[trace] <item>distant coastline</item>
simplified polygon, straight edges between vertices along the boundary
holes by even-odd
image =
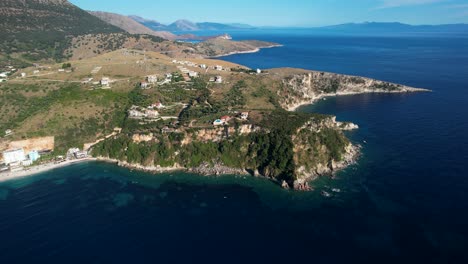
[[[259,47],[252,50],[243,51],[239,51],[231,52],[224,54],[213,56],[208,57],[208,59],[220,58],[223,57],[239,54],[247,54],[260,52],[262,49],[266,49],[279,47],[283,47],[285,45],[278,44],[274,44],[276,45],[272,45],[263,47]]]
[[[407,87],[406,86],[405,91],[372,91],[350,92],[339,92],[335,93],[321,94],[315,97],[316,98],[311,98],[302,102],[292,105],[287,108],[287,110],[291,112],[296,111],[301,107],[307,105],[312,105],[318,101],[322,99],[330,97],[347,96],[353,95],[372,94],[402,94],[407,93],[428,92],[432,92],[432,91],[428,89]]]

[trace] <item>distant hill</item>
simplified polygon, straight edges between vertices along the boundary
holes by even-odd
[[[167,29],[167,26],[157,21],[143,18],[139,16],[132,15],[128,17],[139,23],[153,30],[160,31],[158,30],[163,30]]]
[[[177,38],[174,34],[164,31],[156,31],[147,27],[131,18],[127,16],[122,15],[113,13],[97,11],[89,11],[89,13],[104,21],[121,29],[131,34],[145,34],[159,37],[170,40],[173,40]]]
[[[27,52],[26,56],[31,60],[51,57],[58,58],[63,57],[63,51],[68,44],[67,37],[89,34],[110,33],[119,33],[124,31],[93,16],[65,0],[0,0],[0,53],[9,54],[17,52]]]
[[[199,28],[197,24],[189,21],[187,20],[178,20],[166,27],[170,31],[194,31],[199,30]]]
[[[210,22],[195,23],[187,20],[178,20],[173,23],[169,25],[165,25],[156,21],[147,19],[137,16],[128,16],[137,22],[142,24],[147,27],[154,30],[175,31],[191,31],[210,30],[215,31],[224,30],[247,29],[252,29],[256,27],[245,24],[234,23],[232,24],[226,24]]]
[[[464,33],[462,32],[468,33],[468,24],[457,24],[435,25],[411,25],[395,22],[367,22],[363,23],[350,23],[331,26],[323,27],[319,29],[353,33],[372,33],[370,34],[379,33]]]

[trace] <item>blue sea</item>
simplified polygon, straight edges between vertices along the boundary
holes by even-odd
[[[433,90],[429,93],[362,95],[328,98],[312,106],[304,106],[298,111],[334,114],[342,121],[353,121],[361,128],[348,134],[352,141],[363,146],[363,155],[357,164],[337,175],[334,179],[321,178],[314,184],[316,191],[304,193],[284,191],[266,180],[238,176],[206,177],[182,173],[155,175],[129,170],[104,163],[82,163],[34,176],[0,183],[0,263],[468,263],[468,35],[361,36],[322,34],[301,30],[232,31],[233,39],[257,39],[282,43],[283,47],[263,50],[259,53],[228,56],[222,59],[256,68],[293,67],[364,76]],[[322,191],[331,192],[331,197],[321,196]]]

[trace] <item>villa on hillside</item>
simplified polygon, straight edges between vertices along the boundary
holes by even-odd
[[[143,89],[148,89],[149,88],[149,84],[145,81],[141,81],[143,82],[140,82],[140,88]]]
[[[100,85],[103,87],[109,87],[110,85],[110,79],[107,77],[102,77],[101,82],[100,80]]]
[[[153,104],[148,107],[150,109],[154,109],[154,108],[158,109],[162,109],[166,107],[160,102],[155,103]]]
[[[145,117],[150,118],[158,118],[159,116],[159,112],[155,110],[154,110],[149,109],[145,110]]]

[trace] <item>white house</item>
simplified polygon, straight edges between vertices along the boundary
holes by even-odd
[[[192,71],[191,71],[188,73],[189,77],[195,78],[198,77],[198,72]]]
[[[140,83],[140,88],[143,89],[147,89],[149,85],[147,82],[143,81],[141,82]]]
[[[207,69],[207,68],[206,64],[201,64],[199,67],[203,69]]]
[[[159,117],[159,112],[155,110],[154,110],[149,109],[145,110],[145,116],[149,118],[155,118]]]
[[[79,152],[75,152],[74,155],[76,159],[82,159],[87,158],[88,154],[88,152],[86,151],[77,151]]]
[[[11,129],[7,129],[5,132],[5,136],[9,136],[13,134],[13,131]]]
[[[149,108],[152,109],[156,108],[158,109],[162,109],[166,107],[160,102],[159,102],[157,103],[152,104]]]
[[[147,81],[152,84],[157,83],[158,79],[156,75],[149,75],[151,76],[147,76]]]
[[[3,152],[4,163],[7,165],[17,162],[21,162],[27,159],[23,148],[20,149],[16,149],[8,150]]]
[[[110,83],[110,79],[107,77],[102,77],[101,81],[100,82],[101,86],[105,87],[109,87]]]
[[[22,78],[26,77],[27,74],[23,72],[22,71],[21,76]]]
[[[135,109],[131,109],[130,111],[129,109],[129,116],[132,118],[140,118],[145,116],[146,115],[142,112]]]
[[[257,69],[257,74],[261,74],[263,72],[259,69]]]
[[[215,70],[220,71],[224,70],[223,69],[223,67],[219,65],[216,65],[215,68]]]
[[[222,76],[218,76],[215,78],[215,82],[218,83],[223,83],[223,81]]]

